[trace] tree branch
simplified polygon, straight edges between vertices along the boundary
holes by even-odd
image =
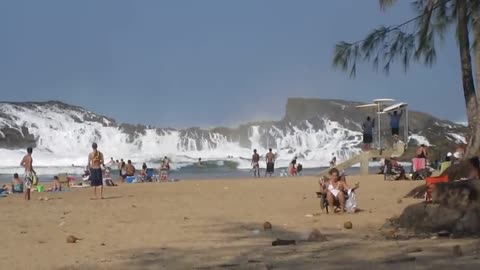
[[[425,64],[430,65],[434,62],[436,55],[434,44],[434,35],[437,34],[442,38],[447,26],[452,22],[451,17],[453,13],[451,6],[447,4],[452,0],[416,0],[414,5],[420,14],[415,17],[400,24],[387,27],[381,27],[372,31],[366,38],[352,43],[342,42],[338,43],[335,47],[335,53],[333,61],[334,66],[344,71],[349,71],[351,77],[355,77],[357,60],[371,61],[376,71],[381,61],[383,67],[383,71],[388,74],[391,65],[396,59],[400,58],[404,67],[405,72],[412,58],[417,61],[422,60]],[[417,23],[416,30],[410,33],[403,30],[405,26],[414,22]],[[396,2],[395,0],[379,0],[382,8],[388,7]],[[433,17],[437,23],[432,25]]]

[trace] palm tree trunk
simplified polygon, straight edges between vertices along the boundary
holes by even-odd
[[[476,74],[475,78],[476,82],[476,88],[480,87],[480,10],[476,6],[476,12],[473,12],[473,17],[474,21],[473,28],[473,34],[475,45],[474,51],[475,59],[475,66]],[[480,108],[477,107],[476,118],[477,116],[477,122],[474,123],[475,133],[478,139],[480,135],[480,119]],[[474,155],[478,155],[480,151],[480,146],[477,141],[477,143],[473,143],[470,152]],[[477,95],[477,106],[480,106],[480,95]]]
[[[478,111],[478,104],[475,89],[473,74],[472,62],[470,52],[470,45],[468,25],[468,13],[467,0],[457,0],[457,19],[458,17],[457,31],[460,54],[462,75],[462,80],[468,123],[468,133],[466,157],[470,157],[478,154],[480,147],[480,129]]]

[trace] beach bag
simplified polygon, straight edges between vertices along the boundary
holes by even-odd
[[[348,190],[348,198],[345,205],[347,212],[353,213],[356,211],[357,207],[357,201],[355,193],[350,190]]]
[[[38,183],[38,178],[36,174],[37,173],[32,173],[32,178],[31,176],[32,184],[33,185],[37,185]]]

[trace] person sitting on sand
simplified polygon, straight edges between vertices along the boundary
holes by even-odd
[[[389,161],[391,165],[392,171],[398,173],[398,176],[394,179],[397,180],[408,180],[407,176],[406,178],[405,170],[401,164],[397,161],[397,157],[393,155],[392,155]]]
[[[300,163],[298,163],[297,167],[297,171],[296,174],[301,176],[302,175],[303,165]]]
[[[61,191],[61,184],[59,180],[59,177],[58,176],[54,176],[53,183],[53,187],[52,191]]]
[[[13,193],[23,193],[24,183],[22,179],[20,179],[18,173],[15,173],[13,176],[13,178],[11,184],[11,190],[9,190]]]
[[[329,172],[329,178],[326,184],[327,192],[327,199],[329,207],[331,212],[334,213],[335,200],[339,202],[340,208],[341,213],[345,212],[345,205],[346,199],[345,192],[350,189],[346,182],[340,179],[340,174],[337,168],[332,168]]]
[[[404,142],[400,140],[399,136],[396,134],[392,136],[393,140],[393,144],[392,147],[393,153],[392,155],[396,157],[400,157],[403,153],[405,150],[405,144]]]
[[[142,165],[142,169],[140,173],[140,176],[139,177],[141,182],[145,182],[149,179],[147,179],[148,176],[147,171],[148,167],[147,167],[146,163],[143,163]]]
[[[447,169],[452,165],[451,158],[452,160],[453,154],[450,152],[448,152],[446,156],[444,161],[441,163],[440,168],[440,175]]]

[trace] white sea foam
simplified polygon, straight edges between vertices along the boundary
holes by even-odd
[[[465,136],[459,134],[453,133],[448,133],[448,134],[454,142],[459,143],[461,143],[466,144],[466,140]]]
[[[242,147],[239,142],[220,133],[208,132],[200,135],[195,132],[183,132],[176,130],[159,130],[152,128],[131,137],[108,119],[99,117],[88,111],[76,108],[72,109],[61,108],[54,105],[50,106],[32,105],[27,107],[4,103],[0,103],[0,112],[15,117],[12,119],[0,118],[0,127],[11,127],[21,132],[24,126],[38,141],[33,153],[34,165],[46,174],[59,172],[82,173],[87,161],[87,156],[92,142],[97,142],[106,159],[131,159],[138,168],[144,161],[151,167],[159,167],[158,161],[164,156],[168,156],[172,161],[172,169],[176,170],[196,163],[199,157],[204,161],[217,161],[228,160],[238,163],[238,169],[250,169],[250,160],[253,149],[257,149],[262,157],[261,168],[265,168],[264,156],[271,147],[278,157],[276,167],[286,167],[294,156],[306,168],[327,166],[333,152],[339,163],[359,153],[362,137],[360,132],[350,130],[338,123],[322,118],[322,129],[316,129],[309,121],[303,121],[300,127],[291,123],[285,127],[252,125],[249,131],[250,148]],[[0,174],[19,172],[19,163],[25,153],[25,149],[0,149],[2,160],[0,167]],[[413,135],[409,138],[428,145],[428,141],[424,136]]]
[[[412,140],[416,141],[418,145],[419,145],[423,144],[427,146],[431,146],[430,142],[428,140],[425,136],[415,134],[411,134],[409,137],[409,141]]]

